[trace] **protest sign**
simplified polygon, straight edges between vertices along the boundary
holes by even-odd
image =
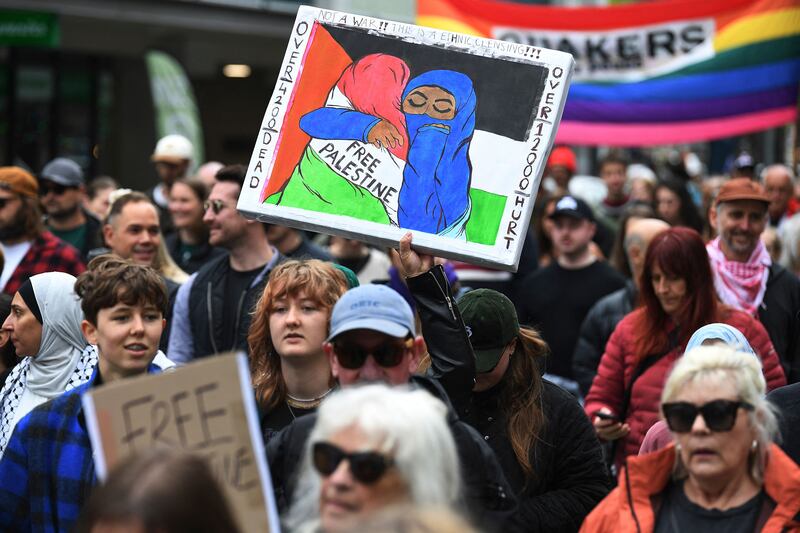
[[[87,391],[83,398],[87,426],[95,455],[95,469],[101,481],[116,464],[130,455],[159,446],[175,448],[198,454],[206,459],[228,498],[242,531],[262,531],[275,533],[280,530],[258,419],[245,356],[240,354],[215,357],[166,373],[127,379]]]
[[[382,246],[394,246],[407,230],[413,231],[415,247],[433,254],[515,271],[539,184],[564,105],[573,66],[572,57],[564,52],[303,6],[299,10],[279,76],[258,134],[238,207],[246,215],[266,221],[364,240]]]

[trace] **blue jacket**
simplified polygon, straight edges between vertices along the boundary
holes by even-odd
[[[88,382],[35,408],[17,424],[0,464],[0,532],[71,532],[96,481],[92,449],[83,413],[81,400],[83,393],[93,386],[98,373],[96,369]],[[151,365],[147,373],[161,372],[159,368]]]

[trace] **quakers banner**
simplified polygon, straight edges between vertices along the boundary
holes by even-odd
[[[395,246],[406,231],[413,231],[415,247],[432,254],[515,271],[537,190],[564,105],[573,66],[572,57],[563,52],[304,6],[300,7],[276,85],[259,130],[238,207],[246,215],[266,221],[364,240],[382,246]]]
[[[791,123],[797,118],[800,77],[800,0],[665,0],[618,6],[572,8],[524,5],[490,0],[417,0],[417,24],[567,52],[573,55],[576,67],[556,141],[563,144],[629,146],[646,146],[704,141],[754,132]]]

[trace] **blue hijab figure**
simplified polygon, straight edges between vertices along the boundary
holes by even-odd
[[[469,192],[471,176],[471,165],[468,153],[475,126],[476,97],[471,79],[462,73],[448,70],[432,70],[411,79],[403,93],[402,110],[406,118],[409,143],[408,159],[403,174],[403,184],[399,193],[398,221],[401,227],[461,239],[465,239],[465,227],[471,211]]]

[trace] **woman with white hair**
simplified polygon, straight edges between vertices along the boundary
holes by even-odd
[[[312,432],[296,491],[295,504],[290,511],[287,524],[291,530],[337,532],[356,526],[375,512],[396,504],[453,507],[460,501],[461,484],[456,446],[446,420],[447,411],[445,405],[425,391],[405,388],[388,388],[382,384],[344,389],[323,402],[319,410],[316,424]]]
[[[778,429],[773,407],[765,400],[766,384],[759,360],[751,354],[736,351],[728,346],[700,346],[685,354],[676,364],[663,389],[661,411],[677,443],[655,453],[629,459],[619,479],[619,485],[587,518],[580,530],[585,532],[638,531],[670,532],[691,531],[771,532],[794,530],[800,526],[796,521],[800,506],[800,469],[773,441]]]

